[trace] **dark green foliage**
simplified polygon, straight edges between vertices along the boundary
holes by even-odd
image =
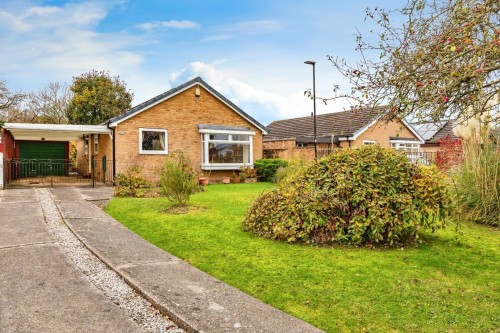
[[[142,192],[138,191],[141,188],[148,187],[149,183],[142,177],[142,168],[136,164],[131,164],[124,173],[120,173],[115,176],[115,183],[116,185],[114,193],[115,196],[124,197],[139,197],[143,196]]]
[[[258,160],[254,162],[254,167],[256,168],[258,177],[260,181],[275,181],[276,171],[281,167],[287,167],[289,163],[285,160],[277,158],[270,158],[268,159],[264,159]]]
[[[337,242],[349,244],[376,243],[398,243],[417,239],[419,228],[434,230],[444,226],[444,217],[448,214],[449,200],[447,189],[438,170],[434,168],[420,168],[410,163],[407,158],[391,150],[373,146],[364,146],[358,149],[341,149],[291,176],[286,180],[280,183],[278,188],[259,197],[247,212],[243,225],[245,230],[260,236],[292,242],[306,242],[323,244]]]
[[[67,116],[71,124],[99,124],[125,111],[130,108],[133,95],[126,90],[126,84],[118,77],[111,77],[108,72],[91,70],[93,71],[85,73],[78,77],[74,77],[70,90],[74,94],[67,109]]]
[[[185,206],[188,204],[190,195],[196,193],[198,186],[198,175],[188,157],[181,153],[171,154],[167,157],[162,171],[160,177],[160,182],[161,192],[167,199],[171,201],[177,206]]]

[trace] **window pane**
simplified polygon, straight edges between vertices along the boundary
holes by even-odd
[[[235,134],[232,135],[232,140],[235,141],[249,141],[249,135]]]
[[[250,159],[250,153],[249,145],[241,144],[235,144],[223,143],[219,144],[213,143],[209,143],[209,159],[208,163],[249,163]]]
[[[164,151],[165,149],[165,133],[163,132],[151,131],[143,131],[142,134],[142,150],[151,151]]]
[[[222,134],[218,133],[216,134],[210,134],[210,140],[229,140],[229,135],[227,134]]]

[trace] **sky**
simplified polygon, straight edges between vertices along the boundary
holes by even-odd
[[[72,78],[94,69],[109,71],[111,76],[119,76],[134,95],[133,105],[139,104],[192,78],[199,76],[242,109],[264,125],[276,120],[310,115],[313,109],[313,101],[304,96],[304,92],[312,87],[312,66],[303,63],[307,60],[316,61],[316,96],[331,97],[334,84],[349,88],[327,58],[328,54],[354,62],[358,56],[355,51],[355,35],[357,30],[366,34],[375,26],[364,20],[366,7],[380,6],[391,10],[402,5],[404,1],[384,0],[311,0],[307,1],[283,0],[213,0],[73,1],[0,1],[0,80],[5,81],[10,90],[27,92],[39,90],[51,82],[71,84]],[[326,105],[317,100],[317,113],[341,111],[350,104],[341,100]]]

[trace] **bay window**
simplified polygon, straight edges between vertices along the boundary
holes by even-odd
[[[392,140],[391,140],[390,145],[391,143],[391,148],[397,150],[401,150],[411,152],[416,152],[420,151],[420,143],[415,141]]]
[[[245,128],[208,125],[199,125],[201,138],[201,168],[205,170],[235,170],[244,165],[253,165],[253,136],[255,132]]]

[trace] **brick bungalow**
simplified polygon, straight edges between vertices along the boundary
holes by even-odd
[[[173,152],[182,152],[192,160],[207,175],[214,179],[230,175],[244,165],[252,165],[255,160],[262,158],[262,136],[268,132],[265,127],[233,103],[223,96],[199,77],[198,77],[142,103],[127,111],[109,120],[106,124],[113,132],[114,141],[108,137],[98,138],[97,151],[92,152],[97,159],[110,155],[115,162],[115,174],[123,172],[134,163],[142,167],[144,178],[154,181],[158,179],[158,169],[163,165],[166,155]],[[87,139],[92,143],[93,137]],[[81,142],[80,147],[85,143]]]
[[[140,104],[100,125],[64,125],[5,123],[2,129],[0,151],[9,166],[9,171],[4,173],[4,177],[14,175],[18,178],[25,174],[18,171],[20,164],[21,168],[28,168],[26,177],[41,173],[30,166],[26,167],[23,161],[44,160],[52,167],[56,160],[65,165],[62,173],[67,177],[70,171],[68,165],[68,141],[77,141],[77,168],[79,176],[95,179],[102,182],[110,182],[116,174],[124,172],[129,167],[135,164],[142,167],[144,177],[152,181],[158,180],[158,171],[163,165],[167,155],[174,152],[182,152],[192,160],[194,165],[213,179],[231,175],[233,171],[238,170],[241,166],[252,165],[255,160],[262,158],[262,139],[268,129],[218,92],[199,77],[198,77]]]
[[[424,143],[423,138],[403,119],[393,119],[388,121],[382,116],[383,112],[381,108],[365,108],[318,115],[316,116],[317,130],[317,148],[320,156],[337,148],[358,147],[362,145],[378,144],[384,147],[405,151],[416,152],[420,150],[420,146]],[[264,155],[288,159],[293,158],[302,158],[311,159],[314,155],[314,137],[313,116],[303,117],[274,121],[267,126],[269,132],[264,138]]]

